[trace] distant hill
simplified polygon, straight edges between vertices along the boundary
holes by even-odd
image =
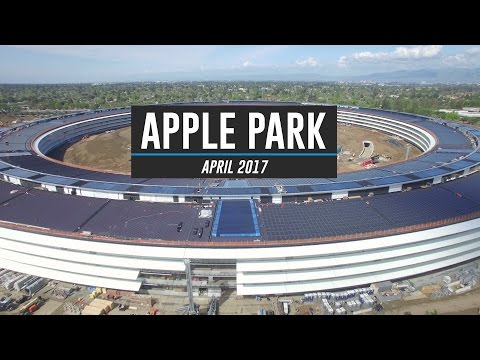
[[[357,76],[346,78],[343,80],[356,81],[394,82],[411,83],[419,83],[423,82],[430,83],[480,83],[480,68],[468,69],[455,68],[453,69],[432,69],[410,70],[404,70],[381,73],[376,73],[367,75]]]
[[[350,76],[325,74],[318,72],[309,72],[309,73],[291,70],[279,69],[272,70],[254,69],[234,70],[228,69],[191,72],[165,72],[141,74],[127,76],[117,81],[308,81],[319,81],[374,82],[397,83],[480,83],[480,68],[468,69],[455,68],[451,69],[434,69],[406,70]]]

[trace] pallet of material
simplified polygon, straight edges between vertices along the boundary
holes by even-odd
[[[456,290],[455,291],[456,294],[460,294],[471,290],[472,287],[470,286],[464,286],[466,287],[459,288]]]
[[[417,290],[418,291],[415,291],[406,296],[403,297],[404,302],[405,301],[409,301],[414,300],[427,298],[427,296],[423,293],[421,291]]]
[[[110,306],[114,303],[112,301],[99,298],[97,298],[93,300],[90,305],[95,304],[100,304],[106,306]]]
[[[105,314],[104,310],[101,308],[89,305],[87,305],[82,311],[82,315],[101,315]]]
[[[112,310],[112,304],[114,304],[110,301],[97,298],[93,300],[88,306],[101,309],[106,314]]]
[[[423,286],[421,292],[426,295],[430,295],[434,292],[439,291],[441,290],[441,286],[436,284],[432,284],[434,285],[429,285]]]

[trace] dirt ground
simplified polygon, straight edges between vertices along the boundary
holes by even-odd
[[[39,118],[38,117],[38,115],[18,115],[0,114],[0,127],[5,127],[9,126],[26,121],[28,121]]]
[[[408,301],[399,301],[383,303],[384,311],[380,314],[391,315],[403,315],[407,313],[415,315],[425,315],[430,312],[440,315],[479,315],[480,303],[480,286],[469,292],[461,295],[455,295],[438,299],[423,299]],[[278,297],[262,297],[258,300],[253,297],[247,297],[237,296],[235,291],[230,290],[224,292],[219,300],[219,315],[257,315],[260,308],[267,312],[279,314]],[[59,299],[53,296],[51,287],[47,285],[37,295],[47,300],[34,315],[59,315],[64,314],[64,303],[80,303],[87,304],[91,302],[87,288],[83,286],[66,299]],[[154,307],[158,309],[158,315],[176,315],[183,314],[178,309],[189,302],[187,296],[155,295],[155,290],[152,290],[152,297],[155,302]],[[322,308],[319,302],[301,304],[302,296],[284,296],[280,297],[291,300],[290,315],[319,315],[323,314]],[[149,307],[134,307],[122,312],[116,306],[108,315],[144,315],[148,313]],[[200,306],[200,314],[207,314],[209,299],[205,297],[194,298],[195,303]],[[12,296],[16,299],[21,297],[22,292],[8,291],[0,286],[0,296]],[[13,311],[0,312],[0,315],[16,315],[26,302]],[[69,287],[73,285],[61,282],[56,286]],[[365,315],[375,315],[378,313],[370,312]]]
[[[49,155],[55,158],[76,165],[92,167],[100,169],[124,173],[130,173],[130,148],[131,138],[130,127],[126,128],[91,136],[72,145],[56,151]],[[362,141],[367,140],[372,141],[374,145],[374,154],[380,155],[383,160],[377,166],[385,165],[405,160],[408,145],[404,140],[379,132],[352,126],[338,126],[337,135],[337,143],[343,147],[343,152],[338,161],[338,173],[365,169],[361,164],[364,160],[357,158],[362,149]],[[411,145],[410,158],[420,155],[421,151]]]
[[[409,159],[417,156],[422,153],[418,148],[411,146],[405,141],[400,138],[396,137],[374,130],[365,129],[360,127],[340,125],[337,128],[337,143],[342,146],[343,150],[337,163],[337,168],[339,173],[344,172],[360,170],[365,168],[360,164],[366,159],[359,159],[358,156],[362,151],[363,141],[372,141],[374,148],[373,155],[379,154],[381,158],[381,162],[376,165],[379,166],[390,165],[394,163],[406,160],[407,148],[409,145],[410,149]]]
[[[428,312],[435,312],[440,315],[479,315],[480,305],[480,288],[477,288],[464,294],[436,299],[424,299],[408,301],[402,301],[390,303],[384,303],[385,314],[398,315],[402,315],[408,312],[414,315],[424,315]]]
[[[131,138],[130,127],[109,132],[91,136],[63,149],[59,149],[50,155],[57,159],[76,165],[92,167],[104,170],[126,173],[130,173],[130,150]]]

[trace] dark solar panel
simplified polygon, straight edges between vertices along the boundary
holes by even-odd
[[[223,185],[223,187],[248,187],[249,185],[247,181],[248,180],[243,179],[241,180],[226,180]]]
[[[449,127],[437,124],[429,121],[425,121],[420,125],[423,127],[434,132],[438,139],[441,145],[445,148],[449,145],[470,145],[469,140],[460,132],[453,129]]]
[[[195,188],[185,187],[162,186],[161,186],[142,186],[140,192],[142,193],[163,194],[170,195],[177,194],[181,195],[182,194],[192,194],[196,193]]]
[[[46,183],[62,185],[71,185],[77,182],[77,179],[71,178],[60,177],[51,175],[44,176],[42,175],[38,175],[30,178],[31,179],[35,179],[41,182]]]
[[[273,178],[271,179],[248,179],[248,183],[252,186],[274,186],[279,184],[284,185],[296,186],[297,185],[308,185],[312,184],[329,183],[333,181],[323,178]]]
[[[272,192],[271,189],[266,187],[262,187],[261,189],[260,187],[261,193],[261,194],[265,194],[269,195],[273,193]]]
[[[370,181],[373,185],[378,186],[399,183],[411,181],[408,177],[400,175],[396,176],[382,178],[372,179]]]
[[[61,175],[69,177],[74,177],[83,173],[85,173],[85,170],[66,166],[57,164],[37,156],[21,156],[17,157],[11,157],[4,159],[13,165],[44,173],[57,175]]]
[[[324,192],[333,191],[330,188],[330,184],[319,184],[317,185],[313,185],[311,186],[314,191],[319,192]]]
[[[464,197],[458,197],[455,194],[437,186],[426,189],[418,189],[413,191],[402,193],[392,193],[387,196],[378,196],[374,197],[369,200],[371,206],[398,227],[425,223],[466,214],[479,210],[479,204],[469,200]]]
[[[467,167],[469,167],[473,164],[470,162],[469,162],[461,160],[462,161],[453,162],[448,164],[448,167],[454,170],[458,170],[463,169]]]
[[[391,171],[395,171],[397,173],[406,173],[424,170],[432,167],[436,165],[432,162],[420,161],[409,161],[407,162],[390,166],[387,168]]]
[[[118,184],[114,183],[98,182],[89,182],[82,186],[82,188],[86,188],[102,190],[120,191],[124,191],[128,189],[130,186],[129,184]]]
[[[260,216],[262,225],[262,235],[266,240],[277,239],[283,240],[311,238],[327,236],[331,236],[386,229],[392,227],[392,224],[387,221],[373,209],[367,206],[364,200],[341,200],[318,203],[305,203],[299,204],[291,203],[279,205],[270,204],[261,206]]]
[[[180,178],[182,179],[176,178],[155,178],[151,179],[136,179],[137,183],[141,183],[147,185],[157,185],[178,186],[205,187],[208,183],[209,179],[194,179]]]
[[[370,186],[374,184],[369,181],[365,180],[360,180],[362,181],[358,181],[359,184],[363,186]]]
[[[391,175],[387,168],[375,168],[371,169],[348,173],[344,173],[338,174],[337,179],[331,179],[337,182],[346,181],[354,181],[373,178],[386,176]]]
[[[284,186],[284,190],[288,193],[296,193],[300,192],[297,186]]]
[[[438,185],[440,187],[451,192],[457,193],[472,200],[477,202],[480,206],[480,174],[475,174],[455,180],[456,181],[451,181]]]
[[[155,203],[127,201],[110,201],[104,208],[84,225],[82,229],[89,231],[95,234],[117,236],[123,238],[142,238],[172,240],[187,240],[192,230],[193,223],[198,214],[198,209],[192,206],[177,204]],[[177,225],[183,221],[182,231],[177,232]]]
[[[79,226],[105,204],[108,200],[92,198],[64,195],[51,192],[36,190],[29,190],[28,193],[17,197],[3,204],[0,208],[0,219],[12,222],[68,231],[76,231]]]
[[[471,149],[469,150],[454,148],[447,149],[445,148],[439,148],[437,151],[437,153],[449,153],[461,155],[465,155],[471,152]]]
[[[70,185],[77,187],[80,187],[87,183],[86,181],[80,180]]]
[[[126,190],[126,192],[140,192],[141,188],[142,187],[137,185],[133,185],[129,187]]]
[[[26,170],[17,168],[12,168],[14,169],[6,170],[3,172],[9,175],[21,178],[28,178],[32,176],[36,175],[36,173],[31,171]]]
[[[476,161],[480,161],[480,152],[477,152],[473,154],[468,157],[468,158]]]
[[[453,160],[458,157],[462,155],[459,154],[453,153],[449,153],[433,152],[435,153],[430,153],[420,157],[415,161],[422,163],[423,162],[427,162],[428,164],[423,166],[425,167],[425,168],[433,163],[437,165],[452,161]]]
[[[46,176],[42,174],[37,174],[32,176],[28,179],[32,180],[36,180],[40,178],[43,178],[48,177],[50,176]]]
[[[206,189],[206,194],[211,195],[216,195],[220,196],[225,195],[255,195],[260,194],[262,193],[260,189],[260,188],[249,187],[243,188],[231,188],[214,187]]]
[[[431,169],[418,172],[417,172],[414,174],[422,178],[429,178],[445,174],[447,173],[444,169],[440,168],[433,168]]]
[[[298,190],[301,192],[312,192],[313,190],[311,186],[304,185],[300,185],[299,187],[298,185]]]
[[[0,203],[2,203],[9,199],[10,199],[19,195],[20,194],[25,192],[26,188],[8,183],[1,181],[0,182]]]
[[[356,188],[360,188],[363,186],[362,185],[356,182],[340,182],[336,183],[324,184],[317,185],[313,185],[312,188],[318,191],[326,191],[339,190],[343,190]]]

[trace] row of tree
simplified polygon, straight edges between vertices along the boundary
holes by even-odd
[[[480,85],[422,85],[322,83],[267,82],[189,82],[187,83],[140,83],[94,84],[32,85],[0,85],[0,111],[9,114],[18,114],[27,112],[82,109],[93,109],[140,104],[153,104],[167,102],[192,101],[241,100],[265,100],[317,102],[382,108],[443,117],[457,120],[458,116],[453,113],[439,113],[438,109],[460,109],[467,106],[480,107]]]

